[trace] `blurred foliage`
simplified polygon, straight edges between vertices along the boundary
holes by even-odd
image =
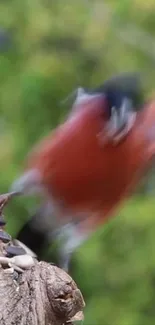
[[[146,74],[147,93],[148,97],[155,93],[154,83],[155,51],[154,39],[155,33],[155,1],[133,0],[106,1],[84,0],[73,1],[31,0],[0,0],[0,132],[1,152],[0,159],[1,177],[0,188],[1,192],[7,191],[11,183],[20,173],[23,168],[25,157],[33,145],[59,123],[70,108],[62,104],[63,99],[78,86],[90,86],[97,85],[108,77],[122,71],[140,71]],[[139,195],[126,204],[121,210],[118,216],[108,223],[74,254],[72,272],[84,295],[87,304],[85,324],[92,325],[154,325],[155,315],[154,307],[155,301],[155,256],[154,252],[155,240],[155,214],[154,200],[146,195],[146,183],[151,184],[145,181]],[[15,235],[18,229],[27,217],[29,209],[33,203],[24,199],[16,199],[7,210],[9,231]]]
[[[113,324],[120,325],[137,325],[146,324],[150,325],[154,324],[155,314],[154,308],[155,294],[155,273],[154,269],[155,261],[154,249],[155,237],[155,220],[154,216],[155,210],[154,200],[150,199],[144,201],[140,196],[131,200],[123,206],[118,216],[108,223],[101,229],[85,244],[79,250],[74,257],[74,279],[79,285],[83,293],[87,303],[85,315],[85,324],[94,325],[92,324],[107,325]]]

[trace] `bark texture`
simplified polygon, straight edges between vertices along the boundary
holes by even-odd
[[[80,320],[83,318],[83,313],[76,314],[84,309],[84,301],[80,291],[70,276],[65,272],[57,267],[44,262],[36,262],[34,266],[20,274],[16,274],[17,277],[15,281],[12,275],[4,272],[3,268],[0,269],[0,325],[60,325],[70,323],[75,319]]]
[[[56,325],[69,324],[71,325],[74,320],[83,320],[83,309],[85,304],[81,293],[72,279],[65,271],[53,265],[43,262],[38,262],[36,258],[32,255],[29,250],[19,246],[17,244],[5,230],[5,222],[3,214],[3,209],[9,201],[17,193],[10,193],[8,194],[0,195],[0,325]]]

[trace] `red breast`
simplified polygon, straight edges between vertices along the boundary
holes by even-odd
[[[40,144],[32,154],[28,164],[38,167],[43,177],[44,184],[48,190],[49,194],[63,201],[65,205],[75,212],[84,211],[97,212],[104,218],[115,208],[128,193],[128,191],[133,189],[137,183],[144,169],[155,152],[155,138],[154,134],[155,116],[155,102],[149,103],[142,113],[138,113],[136,122],[130,134],[119,145],[114,146],[110,143],[102,147],[99,142],[97,136],[106,123],[103,107],[103,99],[99,97],[87,103],[73,114],[48,137]]]

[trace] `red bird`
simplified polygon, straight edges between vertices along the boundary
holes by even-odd
[[[61,266],[67,268],[71,253],[109,217],[134,188],[148,163],[155,151],[155,102],[146,105],[142,112],[135,113],[131,110],[135,104],[134,99],[137,90],[133,88],[131,93],[131,82],[123,91],[118,81],[118,86],[114,88],[113,81],[107,85],[90,92],[83,89],[78,94],[71,113],[65,121],[36,147],[28,157],[26,169],[23,175],[13,185],[12,189],[25,194],[40,193],[43,198],[44,204],[33,219],[19,233],[18,238],[35,251],[40,247],[39,241],[51,234],[52,228],[56,230],[55,234],[66,237],[65,243],[61,248]],[[116,79],[114,85],[116,86],[118,79]],[[117,140],[117,146],[113,140]],[[121,81],[127,80],[123,77]]]

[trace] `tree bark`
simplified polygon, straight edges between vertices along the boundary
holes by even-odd
[[[22,247],[17,247],[9,234],[4,231],[5,221],[3,215],[3,209],[9,201],[17,193],[7,193],[9,194],[0,195],[0,325],[61,325],[66,324],[71,325],[74,320],[83,320],[83,309],[85,305],[82,295],[72,278],[63,270],[53,265],[43,262],[39,262],[29,254],[29,251],[25,251]],[[10,254],[14,255],[12,258]]]
[[[5,273],[4,269],[0,267],[0,325],[60,325],[72,322],[77,314],[77,320],[81,320],[83,317],[83,313],[76,314],[84,309],[84,301],[80,291],[70,276],[65,272],[57,267],[44,262],[37,262],[34,266],[20,274],[16,274],[18,279],[14,280],[11,274]]]

